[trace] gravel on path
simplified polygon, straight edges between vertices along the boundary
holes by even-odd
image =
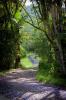
[[[8,98],[7,100],[62,100],[66,100],[66,91],[54,86],[47,85],[40,83],[37,81],[36,81],[35,77],[37,69],[32,69],[26,70],[16,69],[14,70],[13,70],[7,73],[8,74],[4,77],[0,77],[0,94]],[[0,99],[2,100],[6,100],[7,99]]]

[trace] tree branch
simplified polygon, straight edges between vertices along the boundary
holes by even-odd
[[[24,6],[21,5],[21,6],[25,12],[29,17],[32,23],[33,23],[33,21],[31,17],[24,7]]]
[[[45,30],[41,29],[41,28],[36,26],[28,21],[27,22],[24,18],[24,21],[32,26],[37,29],[45,33],[46,36],[52,45],[53,45],[54,42],[52,40],[46,32]]]

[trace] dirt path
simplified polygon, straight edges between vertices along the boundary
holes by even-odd
[[[6,100],[66,100],[66,91],[60,89],[53,86],[50,86],[42,84],[35,80],[36,71],[37,71],[36,69],[32,69],[26,70],[17,69],[12,71],[10,71],[9,74],[8,72],[6,77],[1,77],[0,80],[0,94],[1,94],[9,99]],[[1,99],[4,100],[6,99]]]

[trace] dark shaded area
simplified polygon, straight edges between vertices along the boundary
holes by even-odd
[[[16,40],[15,42],[16,38],[15,35],[16,37],[16,32],[11,30],[0,30],[0,72],[2,70],[6,70],[13,67],[14,65],[14,63],[16,55]]]
[[[20,0],[15,1],[17,2],[6,0],[0,0],[0,71],[3,70],[5,70],[15,67],[15,63],[16,61],[15,60],[17,56],[17,54],[19,50],[18,51],[19,36],[19,28],[18,23],[17,23],[12,19],[15,18],[15,15],[19,7],[19,2],[18,1]]]

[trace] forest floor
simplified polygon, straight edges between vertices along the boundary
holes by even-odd
[[[38,82],[35,78],[37,70],[37,68],[30,69],[26,70],[22,70],[19,68],[20,69],[15,69],[8,72],[7,71],[7,75],[5,76],[1,76],[0,79],[0,100],[66,100],[66,90],[64,90],[58,87],[45,84]]]

